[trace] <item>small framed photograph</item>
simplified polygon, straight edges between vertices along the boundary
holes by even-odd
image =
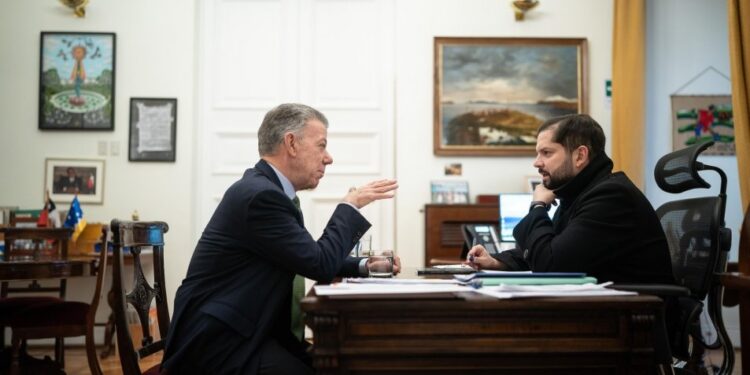
[[[130,103],[129,154],[129,161],[143,161],[174,162],[176,158],[176,130],[177,98],[131,98]]]
[[[534,191],[538,185],[542,184],[542,177],[537,175],[538,176],[527,176],[526,179],[526,186],[527,192],[534,192]]]
[[[43,130],[114,130],[115,74],[115,33],[73,32],[41,32],[39,94],[39,120],[38,129]]]
[[[444,174],[447,176],[461,176],[462,174],[462,164],[460,163],[449,163],[451,164],[446,164],[444,170]]]
[[[103,200],[104,176],[104,160],[86,159],[62,159],[48,158],[45,162],[45,191],[50,191],[50,198],[56,202],[71,202],[76,194],[77,196],[80,203],[102,204]]]
[[[445,181],[431,181],[431,202],[438,204],[466,204],[470,203],[469,198],[469,192],[468,181],[458,180],[453,181],[449,180]]]

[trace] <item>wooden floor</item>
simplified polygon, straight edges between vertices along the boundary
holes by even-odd
[[[90,374],[86,358],[85,351],[83,347],[66,348],[66,375],[85,375]],[[119,359],[116,354],[104,359],[100,359],[100,365],[105,375],[122,375]],[[161,353],[158,353],[153,356],[149,357],[141,362],[141,366],[144,370],[161,362]],[[36,357],[53,356],[52,348],[30,348],[29,353]],[[710,351],[706,360],[708,364],[721,365],[722,353],[719,351]],[[732,374],[741,375],[740,350],[736,350],[735,365]]]
[[[85,349],[82,347],[70,347],[66,348],[65,355],[66,366],[65,371],[67,375],[86,375],[90,374]],[[100,365],[104,375],[123,375],[117,354],[113,354],[104,359],[100,359]],[[145,370],[161,362],[163,353],[159,352],[141,361],[141,369]],[[45,356],[53,357],[54,355],[52,348],[32,348],[28,349],[29,354],[35,357],[42,358]],[[101,348],[96,352],[101,353]]]

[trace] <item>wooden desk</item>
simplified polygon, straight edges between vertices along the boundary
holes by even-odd
[[[721,282],[728,294],[734,293],[735,302],[726,306],[733,306],[739,304],[740,329],[740,345],[743,349],[747,349],[746,345],[750,342],[750,332],[747,328],[750,324],[750,274],[733,272],[720,274]],[[742,374],[750,374],[750,350],[742,350],[741,354]]]
[[[0,261],[0,280],[4,281],[23,280],[34,280],[90,276],[96,276],[95,259],[88,257],[70,257],[66,259],[31,260],[7,261]]]
[[[333,299],[311,295],[302,300],[302,309],[307,313],[306,322],[314,332],[313,360],[319,374],[375,374],[396,373],[463,374],[527,373],[572,374],[633,374],[652,373],[655,369],[653,337],[654,324],[662,307],[661,299],[651,296],[568,298],[548,298],[501,300],[485,298],[465,299],[361,299]]]
[[[58,259],[19,260],[15,260],[5,261],[0,259],[0,280],[4,284],[11,281],[35,280],[50,279],[63,279],[60,284],[64,287],[64,279],[71,277],[96,276],[98,260],[90,257],[66,257],[68,258]],[[60,338],[55,341],[55,351],[59,357],[57,358],[62,358],[62,348],[65,342]],[[5,341],[4,332],[0,333],[1,342],[0,351],[4,350]],[[22,366],[28,366],[30,360],[25,351],[20,354],[27,364]],[[0,357],[9,359],[11,354],[0,353]],[[42,291],[50,288],[38,287],[36,290]],[[60,293],[63,298],[65,293],[64,289]],[[3,290],[6,290],[7,286],[3,284]],[[0,368],[5,368],[1,364]]]
[[[88,276],[96,276],[98,259],[99,254],[92,253],[79,256],[69,257],[65,260],[25,261],[4,261],[0,260],[0,281],[34,280],[75,277]],[[105,326],[104,341],[104,348],[101,354],[101,358],[105,358],[114,352],[114,345],[112,339],[114,332],[114,315],[110,312],[107,323],[96,323],[95,325]],[[133,260],[133,256],[129,254],[125,256],[125,264],[132,264]],[[107,298],[110,309],[112,305],[112,291],[110,290]],[[112,264],[112,258],[108,257],[108,265]]]

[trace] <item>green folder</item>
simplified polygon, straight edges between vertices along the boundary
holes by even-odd
[[[482,277],[482,286],[495,286],[503,284],[512,285],[550,285],[573,284],[585,284],[590,283],[597,284],[597,279],[593,277],[563,277],[559,278],[545,277],[540,278],[528,277],[521,278],[513,277]]]

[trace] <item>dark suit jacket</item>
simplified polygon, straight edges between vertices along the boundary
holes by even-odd
[[[338,276],[357,276],[359,259],[348,257],[349,252],[370,225],[357,210],[346,204],[339,204],[319,240],[314,240],[303,225],[302,215],[284,193],[280,182],[270,166],[262,159],[228,189],[204,231],[193,254],[186,277],[178,290],[163,363],[165,368],[191,369],[198,373],[210,367],[212,372],[233,373],[257,366],[256,350],[269,338],[273,338],[290,351],[298,351],[300,343],[290,332],[290,305],[293,279],[296,273],[317,281],[329,281]],[[206,335],[214,338],[198,357],[190,346],[192,341],[206,340]],[[207,315],[224,324],[217,328],[216,323],[211,329],[218,332],[205,332]],[[209,367],[202,361],[212,361]]]
[[[601,282],[674,284],[668,245],[659,220],[651,204],[623,172],[612,173],[612,161],[605,155],[600,155],[569,182],[555,191],[556,196],[560,198],[560,205],[552,222],[543,209],[535,208],[515,226],[513,233],[518,249],[503,252],[494,256],[513,270],[532,270],[536,272],[584,272]]]

